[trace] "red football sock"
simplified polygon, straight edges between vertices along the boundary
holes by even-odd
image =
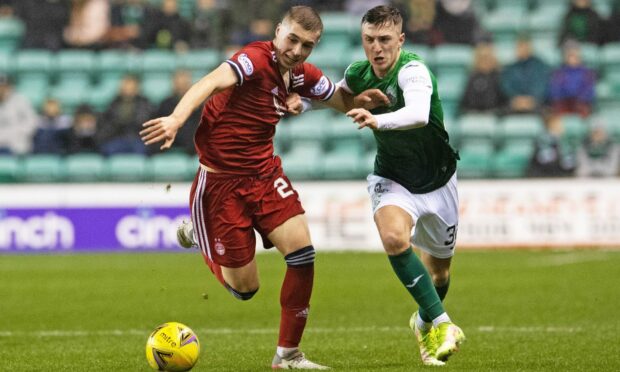
[[[280,302],[282,308],[278,346],[289,348],[298,347],[305,327],[308,314],[310,297],[312,292],[314,269],[313,264],[301,266],[288,266],[281,290]]]

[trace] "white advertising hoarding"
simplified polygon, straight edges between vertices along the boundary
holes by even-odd
[[[0,186],[0,251],[82,250],[175,249],[170,237],[175,237],[175,227],[179,219],[185,219],[189,211],[187,207],[189,184],[183,183],[168,185],[154,184],[12,185]],[[457,241],[457,248],[564,247],[607,247],[620,248],[620,180],[570,180],[459,181],[460,217]],[[319,249],[338,249],[381,250],[380,241],[373,221],[365,181],[349,182],[294,182],[306,210],[314,245]]]

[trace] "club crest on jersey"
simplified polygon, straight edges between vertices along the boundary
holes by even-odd
[[[397,100],[396,95],[396,91],[394,87],[393,86],[389,86],[385,92],[390,102],[390,106],[391,106],[395,105]]]
[[[242,68],[247,76],[251,75],[253,73],[254,69],[253,65],[251,61],[245,53],[243,53],[239,55],[237,59],[240,64],[241,64]]]
[[[221,243],[221,239],[217,238],[216,237],[214,247],[217,254],[222,255],[226,254],[225,253],[225,248],[223,244]]]
[[[317,83],[312,89],[311,87],[311,94],[315,96],[319,96],[323,94],[328,90],[329,86],[329,81],[326,76],[321,76],[321,77]]]

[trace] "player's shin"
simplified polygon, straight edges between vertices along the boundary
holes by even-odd
[[[434,287],[438,295],[440,300],[443,302],[447,294],[449,288],[450,282],[449,276],[448,279],[446,283],[440,286],[436,286]],[[431,322],[433,318],[422,308],[420,308],[419,311],[419,316],[423,321],[427,323]]]
[[[308,314],[310,298],[312,293],[314,270],[314,260],[315,252],[313,246],[308,246],[284,256],[287,264],[287,269],[283,283],[280,296],[281,310],[281,319],[278,346],[284,348],[295,348],[299,345],[305,327]]]
[[[413,251],[410,246],[406,251],[400,254],[388,256],[393,269],[400,280],[418,304],[432,319],[436,319],[441,315],[445,313],[442,303],[434,287],[429,274],[422,262]]]

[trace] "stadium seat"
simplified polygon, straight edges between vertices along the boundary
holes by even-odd
[[[562,137],[562,140],[573,149],[576,149],[583,141],[588,132],[588,124],[578,115],[563,115],[561,118],[564,130]]]
[[[463,141],[463,142],[459,150],[460,160],[458,163],[458,176],[464,178],[483,178],[491,176],[491,161],[494,149],[493,142],[489,140],[478,139],[476,140]]]
[[[556,36],[562,21],[562,16],[557,15],[564,15],[567,9],[567,5],[566,1],[553,1],[545,0],[543,1],[539,1],[537,6],[527,16],[526,21],[529,32],[533,35],[551,35]],[[534,41],[538,37],[533,37]]]
[[[317,179],[322,176],[322,166],[321,159],[323,156],[323,150],[321,141],[317,140],[307,140],[303,141],[297,141],[292,144],[290,151],[281,155],[282,159],[283,168],[288,177],[294,180],[302,180]]]
[[[110,78],[114,78],[118,79],[128,73],[136,74],[141,72],[142,63],[141,60],[141,54],[137,53],[111,49],[109,49],[100,51],[96,63],[99,78],[103,80]]]
[[[328,115],[326,119],[324,134],[327,141],[333,143],[345,139],[355,139],[363,143],[361,138],[361,134],[363,131],[357,129],[357,125],[349,118],[343,114],[337,113],[339,114]]]
[[[65,174],[62,160],[60,156],[56,155],[30,155],[25,157],[22,162],[18,172],[18,179],[27,182],[58,182],[64,179]]]
[[[467,70],[463,68],[443,67],[437,67],[436,76],[437,74],[437,87],[441,101],[460,101],[467,81]]]
[[[59,80],[63,80],[68,79],[73,80],[80,79],[90,81],[92,73],[95,67],[95,53],[87,50],[63,50],[58,51],[53,61],[53,68],[56,72]]]
[[[172,76],[169,74],[163,73],[148,76],[143,78],[141,84],[141,92],[152,104],[157,105],[164,99],[172,93]]]
[[[613,43],[609,43],[603,46],[601,52],[600,56],[602,61],[601,61],[604,67],[602,67],[606,70],[613,67],[620,67],[620,42],[615,42]]]
[[[193,75],[197,72],[197,75],[202,76],[209,72],[223,62],[222,56],[221,56],[219,51],[212,49],[194,49],[177,55],[177,68],[186,69],[192,71]]]
[[[88,103],[88,95],[90,90],[90,86],[86,85],[80,80],[75,81],[65,81],[58,85],[51,88],[49,92],[50,96],[60,101],[64,113],[72,114],[76,107],[83,103]]]
[[[12,55],[8,52],[4,51],[0,51],[0,73],[5,74],[9,74],[10,76],[13,72],[13,60]]]
[[[498,141],[502,143],[514,140],[533,140],[539,136],[545,131],[545,127],[541,117],[537,115],[508,115],[500,120],[498,128]]]
[[[4,17],[0,19],[0,51],[6,51],[10,52],[18,48],[24,33],[25,29],[23,22],[17,18],[12,18]]]
[[[108,176],[111,181],[130,182],[136,182],[145,181],[148,177],[146,162],[145,156],[137,154],[116,154],[109,157],[106,164],[107,166],[107,172]]]
[[[51,71],[52,63],[52,56],[51,51],[39,49],[32,49],[30,50],[22,50],[16,54],[15,69],[18,74],[31,73],[39,73],[46,74]]]
[[[15,182],[17,179],[18,170],[19,166],[19,161],[17,157],[9,155],[0,155],[0,183],[6,183]]]
[[[28,98],[32,104],[35,109],[41,108],[43,102],[48,95],[49,91],[49,83],[46,75],[40,75],[38,76],[33,76],[25,78],[19,80],[16,86],[16,91]]]
[[[186,181],[191,179],[195,172],[195,167],[188,168],[190,164],[187,153],[162,153],[153,155],[149,160],[148,163],[153,180],[158,181],[167,181],[171,182],[180,181]]]
[[[119,90],[120,80],[113,78],[108,78],[107,80],[103,80],[98,84],[91,87],[88,93],[87,98],[87,102],[96,110],[101,112],[104,111],[117,95]]]
[[[69,182],[98,182],[106,179],[106,173],[105,160],[101,155],[92,153],[94,154],[78,154],[68,155],[65,160],[66,177]]]
[[[510,2],[500,2],[497,4],[503,4],[492,11],[486,14],[482,21],[483,27],[493,35],[494,42],[501,41],[512,41],[516,40],[518,33],[526,27],[525,21],[526,15],[525,1],[512,1]]]
[[[323,176],[327,179],[351,179],[360,178],[365,170],[360,161],[361,157],[364,152],[362,143],[355,139],[345,139],[335,142],[332,149],[324,154],[321,159],[323,162]]]
[[[598,45],[591,43],[581,43],[580,46],[582,59],[584,64],[592,69],[597,70],[601,67],[601,63],[600,50]]]
[[[495,140],[497,128],[496,119],[494,115],[490,114],[477,114],[469,113],[461,116],[457,125],[460,139],[464,141],[475,139],[489,140],[491,141]]]
[[[154,50],[147,50],[143,52],[141,60],[142,64],[141,69],[143,77],[162,73],[167,74],[171,74],[177,67],[176,56],[174,52],[156,49]]]
[[[620,120],[617,119],[620,118],[620,108],[616,103],[616,106],[602,109],[595,115],[591,119],[591,124],[601,124],[605,126],[608,132],[612,138],[615,142],[620,143]]]
[[[441,44],[435,47],[432,59],[435,67],[435,71],[438,75],[440,70],[447,70],[447,68],[454,68],[463,70],[467,70],[468,66],[470,66],[473,59],[473,50],[469,45],[451,44]]]
[[[290,127],[287,129],[290,139],[294,141],[305,140],[317,140],[321,141],[325,138],[325,134],[331,113],[327,110],[314,110],[295,117],[289,118],[286,123]]]
[[[308,62],[314,64],[322,69],[326,68],[342,70],[342,71],[352,62],[351,57],[349,54],[349,43],[327,43],[323,45],[323,41],[321,41],[320,46],[316,48],[308,58]],[[337,77],[331,77],[335,79]]]
[[[533,141],[514,141],[509,143],[508,143],[499,151],[492,156],[491,163],[491,172],[494,177],[501,178],[515,178],[524,177],[526,169],[534,151],[534,145]]]
[[[350,14],[346,12],[334,11],[328,11],[324,12],[321,12],[320,16],[324,27],[323,38],[327,39],[331,37],[336,37],[343,36],[351,38],[359,32],[358,25],[354,17]]]

